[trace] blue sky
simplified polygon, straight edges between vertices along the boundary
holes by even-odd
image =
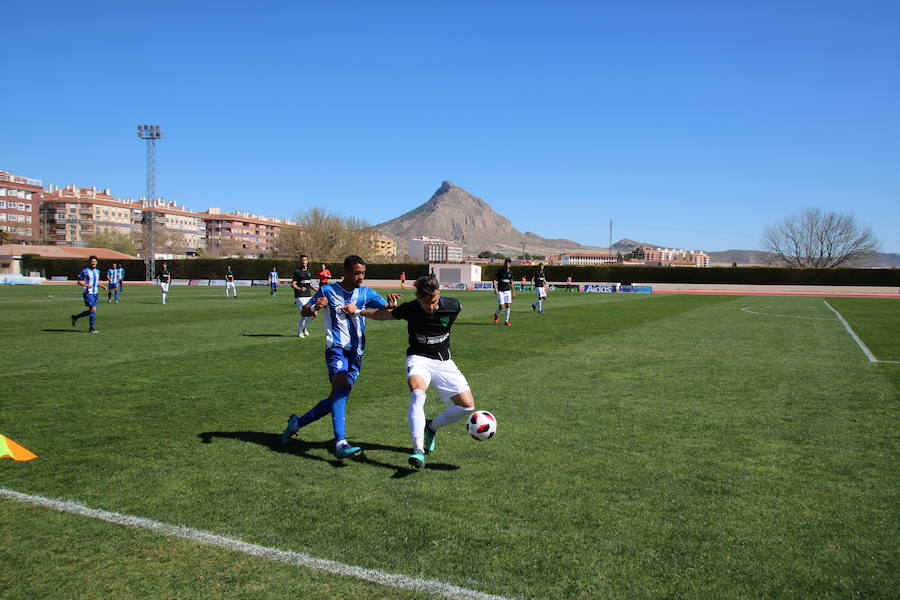
[[[137,123],[160,123],[164,136],[158,147],[158,194],[196,210],[214,206],[288,218],[315,205],[378,224],[419,206],[447,179],[483,199],[521,230],[605,247],[613,219],[613,238],[704,250],[756,249],[764,227],[808,205],[851,213],[873,228],[887,252],[900,252],[900,1],[796,1],[470,2],[466,1],[186,3],[34,2],[6,3],[0,51],[6,68],[0,168],[50,184],[107,187],[117,196],[143,196],[145,147],[135,134]]]

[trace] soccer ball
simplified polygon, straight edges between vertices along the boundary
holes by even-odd
[[[493,414],[487,411],[480,410],[472,413],[467,421],[467,429],[472,438],[480,441],[489,439],[494,436],[497,430],[497,421]]]

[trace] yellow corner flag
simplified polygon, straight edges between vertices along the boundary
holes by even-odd
[[[38,457],[37,455],[8,438],[0,434],[0,458],[9,457],[17,461],[27,461]]]

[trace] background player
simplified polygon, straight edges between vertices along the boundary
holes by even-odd
[[[504,260],[502,269],[498,271],[492,283],[494,291],[497,296],[498,306],[493,319],[494,324],[498,324],[499,314],[501,309],[505,309],[505,318],[504,325],[509,326],[510,322],[511,303],[516,294],[513,288],[513,275],[510,269],[511,260],[508,258]]]
[[[332,275],[325,264],[321,264],[321,268],[316,274],[319,281],[319,285],[320,287],[329,283],[329,281]]]
[[[435,451],[435,432],[442,427],[466,418],[475,408],[473,395],[466,379],[451,358],[450,343],[450,330],[461,309],[459,300],[449,297],[441,297],[439,282],[433,275],[426,275],[415,280],[416,299],[393,308],[368,309],[361,311],[362,315],[378,320],[403,319],[408,322],[408,344],[406,363],[407,382],[410,392],[408,418],[413,450],[408,460],[410,465],[418,470],[425,466],[425,454]],[[432,384],[441,398],[447,405],[444,411],[434,419],[426,420],[424,407],[426,398],[426,389]]]
[[[544,270],[543,263],[539,263],[538,268],[532,273],[532,280],[537,298],[535,302],[531,305],[533,310],[539,313],[543,314],[542,303],[547,297],[546,279]]]
[[[273,298],[277,297],[278,279],[278,274],[275,266],[273,266],[268,276],[268,280],[270,288],[270,294]]]
[[[313,276],[309,269],[309,261],[307,255],[301,255],[300,260],[300,266],[294,272],[292,277],[291,286],[294,291],[295,301],[297,308],[302,312],[298,324],[298,337],[303,338],[309,336],[307,328],[307,324],[315,318],[315,315],[309,317],[302,315],[303,307],[310,302],[312,295],[312,282]]]
[[[124,295],[124,291],[125,271],[124,266],[120,264],[118,271],[118,286],[120,295]]]
[[[237,295],[235,281],[231,266],[227,264],[226,268],[225,275],[226,298],[229,294],[230,289],[236,299]]]
[[[108,303],[112,302],[113,293],[114,291],[115,299],[115,303],[119,303],[119,270],[117,267],[116,263],[112,263],[110,268],[107,271],[107,278],[108,284],[107,288],[108,292]]]
[[[324,322],[326,342],[325,358],[331,385],[331,393],[303,415],[292,414],[281,437],[282,443],[287,443],[298,430],[330,413],[332,417],[335,445],[335,456],[342,459],[362,454],[362,449],[349,443],[346,439],[346,406],[349,395],[360,372],[365,344],[365,317],[360,316],[360,310],[367,308],[394,307],[399,294],[388,294],[388,303],[373,290],[362,286],[366,270],[366,264],[360,256],[352,255],[345,258],[343,280],[338,283],[321,286],[310,303],[304,306],[302,311],[305,316],[312,316],[318,311],[324,309]]]
[[[89,315],[89,333],[99,333],[95,326],[96,316],[96,311],[98,300],[98,287],[106,287],[100,281],[100,272],[97,266],[97,257],[93,255],[89,257],[89,266],[83,269],[79,274],[77,278],[77,282],[79,286],[83,287],[83,302],[88,309],[70,317],[73,328],[79,318]]]
[[[171,275],[167,267],[167,263],[163,263],[160,271],[158,274],[158,280],[160,288],[162,300],[162,304],[165,305],[171,279]]]

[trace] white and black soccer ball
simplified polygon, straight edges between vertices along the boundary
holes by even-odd
[[[493,414],[487,411],[480,410],[472,413],[467,420],[467,429],[471,437],[479,441],[490,439],[497,432],[497,421]]]

